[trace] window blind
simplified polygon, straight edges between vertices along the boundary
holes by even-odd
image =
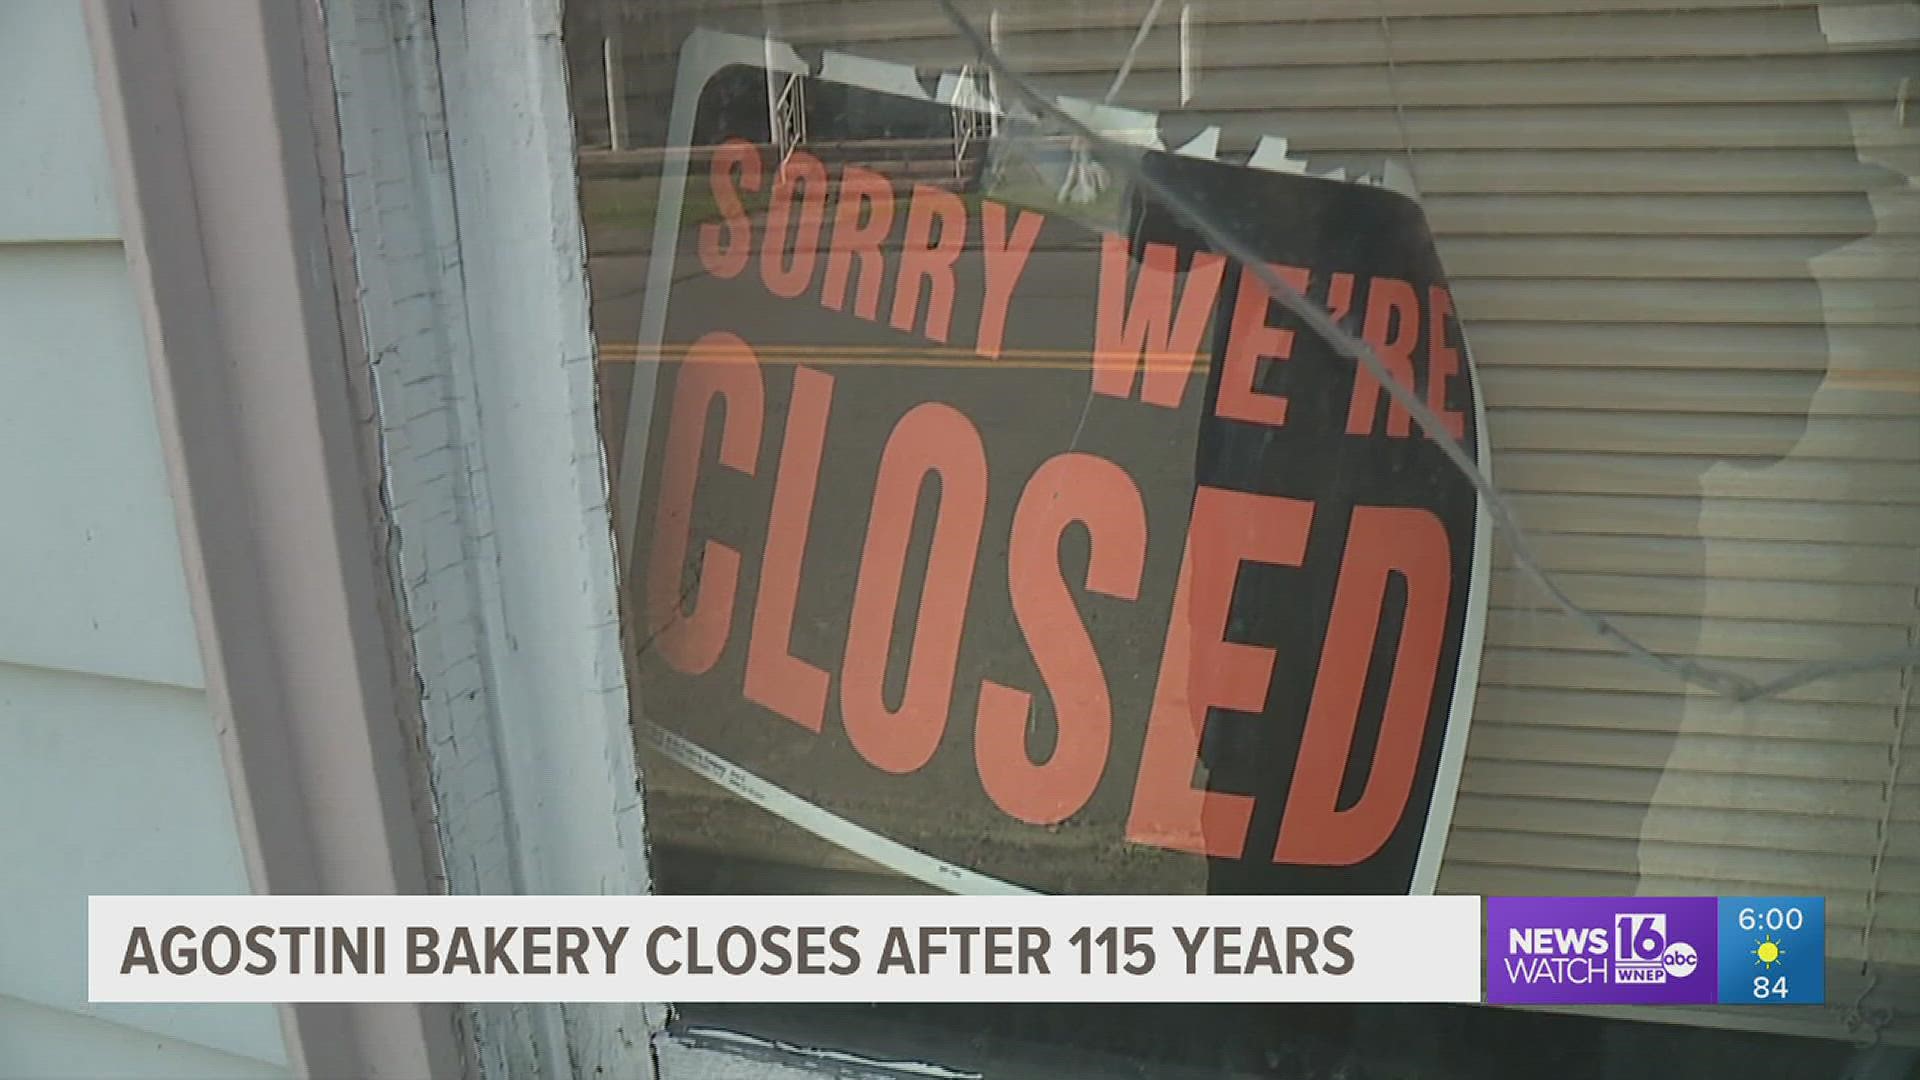
[[[1222,131],[1222,155],[1245,154],[1260,135],[1281,135],[1318,170],[1397,157],[1415,177],[1456,292],[1488,406],[1493,475],[1569,592],[1660,651],[1703,657],[1760,676],[1793,661],[1912,647],[1920,608],[1920,110],[1920,4],[1689,0],[1169,0],[1115,101]],[[1880,670],[1832,678],[1745,706],[1689,690],[1552,612],[1498,548],[1480,689],[1441,890],[1517,894],[1820,894],[1828,897],[1829,1006],[1819,1011],[1658,1010],[1667,1019],[1920,1042],[1920,754],[1910,737],[1914,671]],[[927,0],[682,1],[663,10],[654,37],[699,24],[948,71],[975,60]],[[1145,1],[1061,3],[1006,3],[996,17],[1006,57],[1053,93],[1102,98],[1150,5]]]

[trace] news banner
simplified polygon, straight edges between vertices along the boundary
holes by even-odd
[[[1235,1002],[1440,1002],[1530,1005],[1801,1005],[1824,1003],[1825,905],[1821,897],[1405,897],[1106,896],[864,897],[267,897],[95,896],[89,902],[89,987],[94,1002],[220,1002],[759,1001],[1086,1002],[1156,1000]]]

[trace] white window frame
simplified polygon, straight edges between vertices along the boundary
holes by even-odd
[[[638,895],[650,891],[639,783],[631,736],[606,473],[595,415],[594,362],[561,30],[557,0],[320,0],[338,105],[340,141],[358,304],[384,447],[395,562],[418,669],[428,767],[450,892]],[[470,1053],[483,1077],[816,1077],[819,1072],[682,1042],[667,1034],[665,1004],[472,1006]]]
[[[625,672],[607,472],[596,419],[595,362],[559,0],[312,0],[324,15],[327,56],[336,94],[353,285],[383,445],[392,552],[417,666],[428,771],[450,892],[639,895],[652,891]],[[666,1003],[470,1006],[470,1054],[482,1076],[777,1080],[843,1075],[862,1060],[743,1038],[684,1037],[669,1030]],[[900,1063],[870,1062],[873,1075],[899,1074]]]
[[[384,452],[393,554],[417,666],[429,773],[449,891],[461,894],[636,894],[648,891],[644,837],[627,713],[604,478],[593,413],[593,364],[559,36],[560,4],[535,0],[318,0],[337,97],[341,153],[358,304]],[[652,1077],[651,1039],[667,1014],[642,1005],[509,1005],[471,1007],[474,1056],[484,1077]]]

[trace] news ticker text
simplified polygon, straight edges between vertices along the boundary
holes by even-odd
[[[720,897],[218,897],[102,896],[89,899],[89,995],[96,1002],[780,1001],[1075,1002],[1154,1000],[1533,1004],[1815,1004],[1824,1002],[1825,904],[1820,897],[1260,897],[1252,896]]]

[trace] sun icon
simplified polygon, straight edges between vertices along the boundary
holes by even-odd
[[[1769,935],[1758,942],[1752,953],[1756,958],[1756,965],[1770,970],[1773,965],[1782,961],[1785,954],[1779,943],[1775,942]]]

